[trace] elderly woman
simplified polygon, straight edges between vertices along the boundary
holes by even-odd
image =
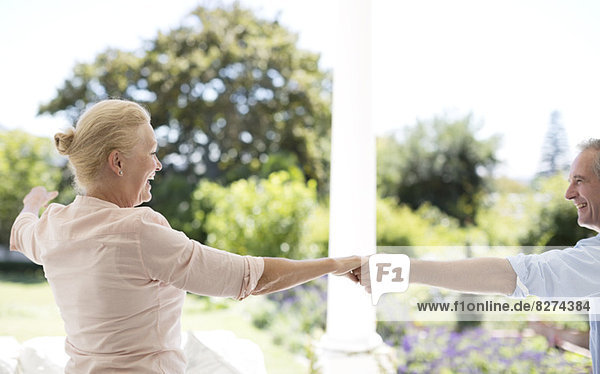
[[[107,100],[95,104],[80,117],[75,129],[54,135],[59,154],[67,155],[75,176],[75,181],[81,192],[70,205],[51,204],[38,219],[39,210],[58,194],[38,186],[24,198],[24,209],[15,221],[11,232],[10,249],[22,252],[33,261],[42,265],[65,324],[67,336],[65,349],[70,358],[66,368],[67,373],[125,372],[130,373],[184,373],[186,363],[180,344],[180,317],[186,291],[202,295],[229,297],[241,300],[250,295],[265,294],[295,286],[326,274],[345,275],[356,282],[355,272],[364,260],[357,256],[296,261],[286,259],[241,256],[208,247],[171,228],[163,216],[147,207],[135,207],[151,199],[151,181],[162,166],[156,155],[157,144],[148,112],[138,104],[123,100]]]

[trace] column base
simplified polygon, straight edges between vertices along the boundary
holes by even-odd
[[[361,337],[358,341],[354,341],[351,339],[342,339],[334,337],[330,334],[326,333],[317,344],[316,348],[327,351],[349,353],[358,353],[370,351],[375,349],[383,344],[382,338],[376,332],[372,332],[368,337],[364,338]]]
[[[371,348],[358,350],[359,345],[347,344],[340,344],[340,341],[335,342],[329,341],[325,335],[322,340],[316,344],[315,350],[317,361],[315,365],[320,374],[358,373],[371,374],[393,374],[397,373],[397,362],[394,349],[384,344],[378,334],[374,334],[374,338],[369,341]]]

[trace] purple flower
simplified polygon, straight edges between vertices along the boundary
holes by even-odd
[[[413,343],[417,340],[412,337],[408,336],[404,336],[403,340],[402,341],[402,347],[404,351],[404,352],[409,353],[412,351]]]

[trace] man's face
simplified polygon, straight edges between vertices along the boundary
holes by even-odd
[[[588,149],[580,153],[573,162],[571,166],[569,178],[569,186],[565,194],[565,199],[572,200],[577,208],[578,216],[578,225],[600,232],[600,180],[594,171],[593,167],[598,150]]]

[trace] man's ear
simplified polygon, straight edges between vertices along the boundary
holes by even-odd
[[[109,168],[117,175],[122,175],[122,155],[118,150],[114,150],[109,154],[108,159]]]

